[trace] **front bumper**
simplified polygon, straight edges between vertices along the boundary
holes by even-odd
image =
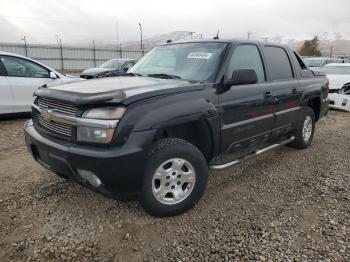
[[[350,95],[349,95],[333,93],[331,94],[329,94],[330,102],[330,103],[329,107],[335,109],[343,110],[348,111],[350,112]]]
[[[124,145],[117,147],[102,147],[79,145],[48,139],[42,136],[35,130],[31,119],[24,124],[25,140],[28,148],[36,161],[46,168],[56,173],[70,178],[96,191],[98,191],[113,197],[125,197],[134,196],[140,193],[143,181],[143,176],[147,162],[147,157],[151,142],[156,131],[152,130],[131,133],[127,141]],[[82,174],[81,170],[95,175],[102,182],[98,186],[87,179]]]

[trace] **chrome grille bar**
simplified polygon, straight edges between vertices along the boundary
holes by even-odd
[[[72,133],[72,127],[71,127],[67,125],[60,124],[53,122],[48,122],[43,119],[39,114],[38,117],[39,124],[47,129],[59,134],[61,134],[70,137]]]
[[[73,106],[66,103],[61,102],[57,101],[50,100],[43,98],[38,98],[37,105],[42,109],[54,109],[57,111],[67,114],[71,115],[75,115],[77,111],[77,110],[78,109]]]

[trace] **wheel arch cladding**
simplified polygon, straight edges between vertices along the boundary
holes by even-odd
[[[310,98],[307,102],[307,106],[309,106],[314,112],[315,118],[315,122],[317,122],[318,121],[320,117],[321,105],[321,98],[319,97],[313,97],[315,98]]]
[[[214,142],[212,130],[209,125],[205,119],[198,119],[200,120],[186,122],[173,125],[165,125],[158,129],[158,131],[155,137],[155,142],[163,138],[178,138],[186,141],[190,143],[199,149],[207,161],[208,162],[210,161],[213,155],[214,147]]]

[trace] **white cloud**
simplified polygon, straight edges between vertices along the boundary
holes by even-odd
[[[350,0],[321,1],[311,0],[251,0],[247,1],[211,0],[198,0],[194,1],[186,0],[149,0],[145,1],[105,0],[96,1],[80,0],[40,0],[0,0],[0,41],[18,41],[23,35],[27,36],[28,41],[56,43],[56,33],[60,36],[65,43],[90,42],[94,39],[98,42],[103,43],[112,42],[116,40],[115,24],[117,20],[121,40],[137,40],[139,36],[138,21],[142,22],[145,38],[161,33],[180,30],[195,31],[211,38],[219,28],[221,37],[245,37],[247,31],[253,32],[253,37],[272,36],[284,36],[294,38],[302,38],[309,37],[322,32],[338,32],[344,35],[350,36],[350,17],[348,13],[350,9]]]

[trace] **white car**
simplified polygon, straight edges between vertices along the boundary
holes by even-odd
[[[350,112],[350,63],[332,63],[322,67],[322,71],[326,73],[329,80],[329,85],[330,89],[329,94],[330,103],[329,107],[331,108],[343,110]]]
[[[342,61],[342,60],[338,58],[320,57],[310,57],[306,58],[303,58],[304,63],[305,63],[308,68],[315,71],[322,70],[325,65],[332,63],[341,63]]]
[[[25,113],[31,111],[31,104],[33,100],[33,93],[37,88],[46,84],[49,85],[54,85],[66,82],[77,81],[79,78],[62,74],[36,61],[26,57],[15,54],[4,52],[0,52],[0,115],[16,113]]]

